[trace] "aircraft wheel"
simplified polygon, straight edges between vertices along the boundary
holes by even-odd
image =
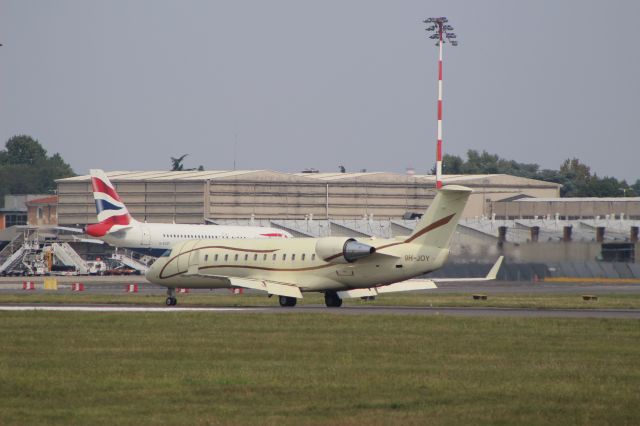
[[[175,306],[177,303],[177,299],[173,297],[167,297],[166,301],[166,305],[169,306]]]
[[[279,296],[279,303],[281,307],[293,307],[297,304],[297,299],[293,297],[281,296]]]
[[[325,303],[327,307],[340,307],[342,304],[342,300],[335,291],[326,291],[325,294]]]

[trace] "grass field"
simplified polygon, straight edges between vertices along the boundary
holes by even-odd
[[[599,308],[640,309],[640,294],[601,294],[598,301],[583,301],[580,294],[516,294],[488,295],[488,301],[474,301],[470,294],[452,294],[410,293],[408,294],[392,294],[380,296],[374,301],[363,301],[359,299],[345,299],[345,305],[411,306],[456,307],[503,307],[526,308],[580,308],[590,309]],[[61,292],[41,293],[0,294],[0,303],[65,303],[142,304],[164,306],[165,296],[157,296],[138,294],[101,295],[82,293]],[[268,298],[264,295],[231,295],[194,293],[196,294],[178,294],[179,306],[192,306],[196,305],[215,306],[278,306],[277,298]],[[307,304],[317,305],[324,304],[323,295],[316,293],[308,293],[297,303],[301,306]]]
[[[627,320],[504,319],[366,315],[344,316],[317,314],[295,315],[183,313],[166,314],[26,312],[0,312],[0,424],[131,424],[150,423],[217,424],[637,424],[640,414],[640,322]]]

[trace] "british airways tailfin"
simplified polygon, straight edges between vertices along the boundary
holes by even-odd
[[[93,195],[95,201],[98,223],[89,225],[85,227],[85,232],[89,235],[96,237],[102,237],[108,233],[129,227],[136,222],[129,213],[125,205],[120,198],[115,188],[103,171],[99,169],[90,170]]]

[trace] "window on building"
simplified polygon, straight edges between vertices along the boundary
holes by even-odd
[[[312,261],[315,260],[316,255],[314,254],[312,254],[311,259]]]
[[[235,254],[234,259],[236,261],[237,261],[239,256],[237,255],[239,254]]]
[[[275,261],[276,260],[276,256],[275,252],[272,256],[272,260]]]
[[[295,254],[292,254],[291,260],[294,261],[295,261]]]
[[[218,254],[215,254],[214,259],[214,261],[218,261]]]
[[[5,216],[5,227],[9,227],[17,225],[26,225],[27,223],[27,215],[25,214],[10,214]]]
[[[301,256],[301,260],[304,261],[306,256],[307,255],[303,253]]]
[[[254,254],[254,261],[258,261],[257,260],[258,255],[256,254]]]
[[[244,260],[247,261],[248,261],[248,254],[245,254]]]
[[[226,262],[228,259],[228,254],[225,254],[224,259]]]
[[[286,256],[288,255],[284,254],[282,256],[282,260],[285,261],[286,260]]]

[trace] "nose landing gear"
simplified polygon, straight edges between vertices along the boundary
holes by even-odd
[[[175,296],[175,288],[168,288],[167,290],[167,294],[166,305],[169,306],[175,306],[177,303],[177,299]]]

